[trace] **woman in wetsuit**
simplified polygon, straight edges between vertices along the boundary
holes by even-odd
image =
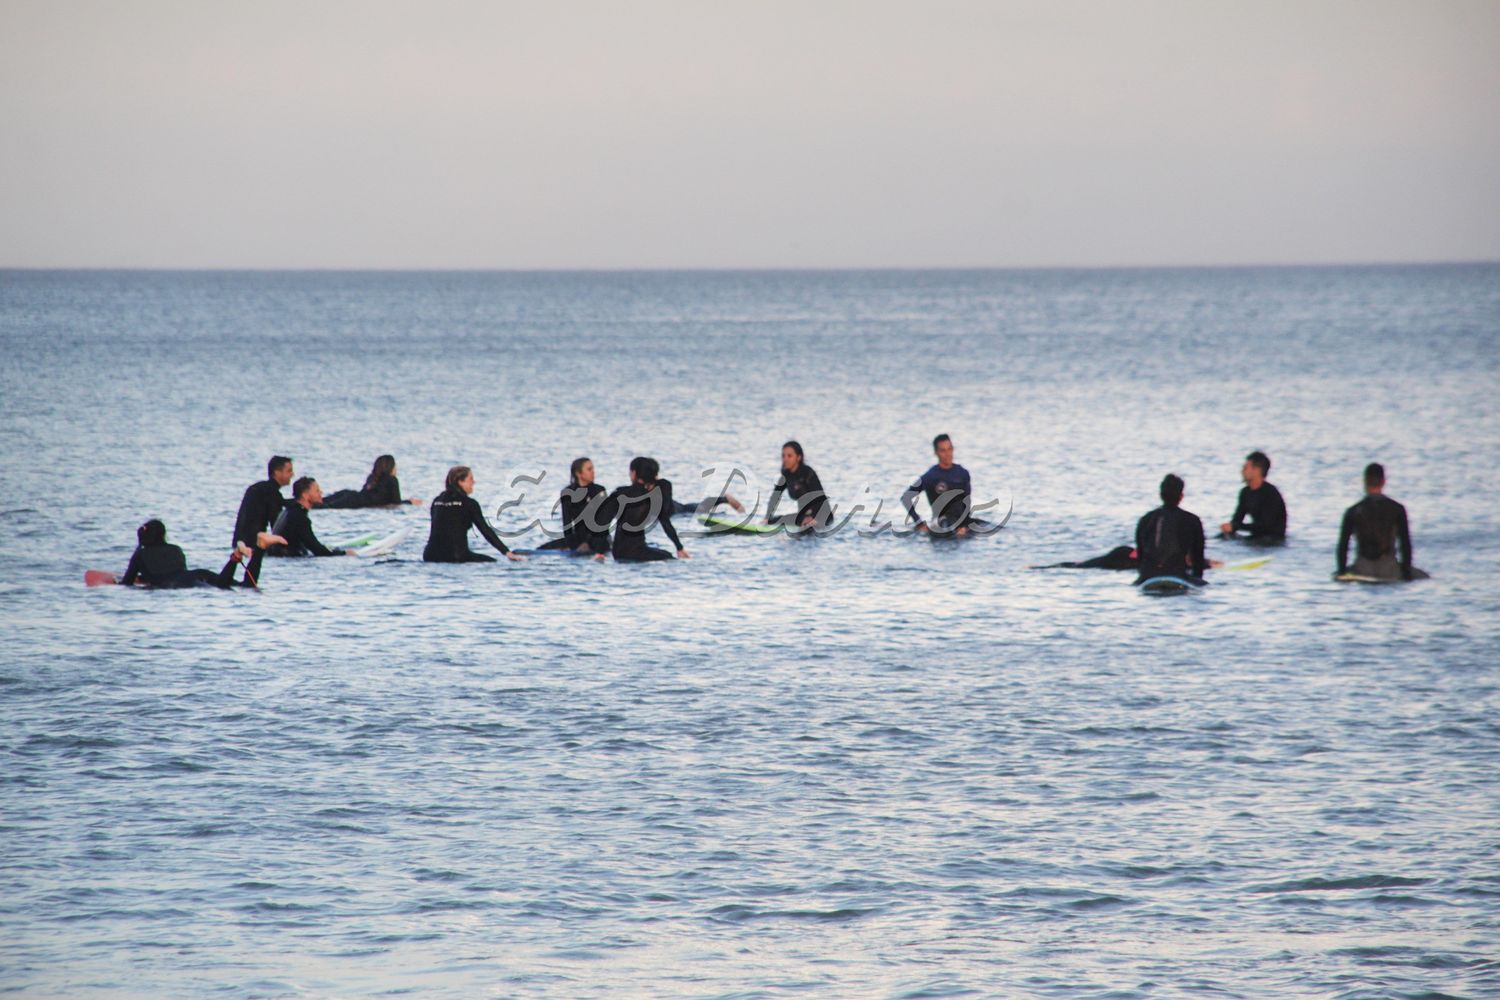
[[[178,547],[166,542],[166,530],[163,521],[152,518],[138,528],[138,546],[132,555],[124,576],[119,582],[127,586],[137,584],[162,589],[183,589],[204,586],[228,589],[234,585],[233,574],[234,568],[248,553],[248,548],[238,543],[222,570],[217,573],[204,569],[188,569],[183,551]]]
[[[475,482],[471,469],[466,466],[454,466],[447,474],[444,491],[431,503],[431,531],[423,556],[424,561],[455,563],[478,562],[495,562],[494,557],[471,551],[468,545],[468,531],[476,527],[488,542],[511,561],[523,561],[524,557],[510,551],[485,519],[479,504],[471,497]]]
[[[326,496],[320,505],[323,509],[348,509],[398,506],[403,504],[422,505],[422,499],[413,497],[403,500],[396,474],[396,463],[393,455],[385,454],[376,458],[371,472],[360,490],[340,490]]]
[[[610,548],[609,522],[603,511],[607,503],[605,488],[595,482],[595,468],[590,458],[580,457],[572,461],[570,468],[570,486],[561,491],[560,500],[564,536],[545,542],[540,549],[569,549],[580,555],[590,555],[601,561]]]
[[[645,536],[653,525],[659,524],[676,549],[678,558],[691,558],[683,547],[671,520],[674,510],[671,482],[658,478],[659,464],[652,458],[636,457],[630,463],[630,486],[617,488],[609,497],[604,510],[607,518],[616,522],[613,550],[616,561],[638,562],[671,560],[672,553],[647,545]]]
[[[799,442],[792,440],[782,445],[782,468],[772,492],[767,510],[767,523],[779,523],[804,527],[812,527],[827,522],[828,500],[816,472],[804,463],[804,452]],[[797,504],[797,510],[791,514],[776,515],[776,508],[784,492]]]

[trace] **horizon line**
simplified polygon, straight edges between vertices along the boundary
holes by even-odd
[[[1469,259],[1385,260],[1322,262],[1154,264],[946,265],[891,265],[855,266],[827,265],[797,266],[771,265],[731,266],[482,266],[259,266],[17,265],[0,264],[0,272],[158,273],[399,274],[655,274],[678,273],[720,274],[753,273],[922,273],[945,272],[1165,271],[1200,270],[1303,270],[1365,268],[1460,267],[1500,265],[1500,258],[1473,258]]]

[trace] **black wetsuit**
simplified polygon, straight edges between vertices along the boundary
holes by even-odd
[[[811,516],[816,525],[821,526],[828,521],[829,503],[819,478],[811,467],[804,463],[794,472],[782,471],[775,484],[767,509],[767,522],[773,521],[776,516],[775,512],[783,493],[791,497],[797,505],[796,513],[789,515],[783,515],[783,519],[799,525]]]
[[[674,559],[673,553],[646,544],[646,534],[654,524],[659,524],[677,551],[683,548],[671,519],[674,510],[671,482],[659,479],[652,489],[640,483],[618,488],[609,496],[605,512],[617,523],[612,547],[616,561],[656,561]]]
[[[1139,566],[1138,552],[1130,546],[1119,546],[1104,555],[1082,561],[1057,563],[1036,568],[1104,569],[1109,570],[1137,570]]]
[[[393,475],[384,475],[372,486],[366,486],[359,490],[343,489],[327,495],[320,506],[327,509],[355,509],[401,505],[403,502],[397,477]]]
[[[233,584],[234,559],[230,559],[218,574],[204,569],[187,569],[185,555],[178,546],[163,543],[158,545],[138,546],[131,558],[121,584],[128,586],[140,582],[155,588],[178,589],[207,586],[228,590]]]
[[[1200,519],[1195,515],[1178,507],[1163,505],[1140,518],[1136,533],[1136,547],[1138,554],[1138,583],[1154,577],[1170,576],[1201,580],[1207,568],[1204,533]]]
[[[471,528],[477,528],[485,539],[501,553],[508,554],[509,550],[486,520],[478,502],[461,490],[446,490],[431,502],[431,532],[423,554],[424,562],[495,562],[494,558],[488,555],[471,551],[468,545],[468,533]]]
[[[1276,487],[1267,481],[1253,491],[1247,484],[1240,492],[1237,506],[1231,521],[1231,534],[1242,530],[1247,532],[1249,541],[1264,544],[1275,544],[1285,540],[1287,528],[1287,513],[1283,498]],[[1246,525],[1247,516],[1251,522]]]
[[[1355,574],[1383,579],[1411,579],[1422,571],[1412,571],[1412,551],[1407,514],[1403,505],[1382,494],[1370,494],[1347,510],[1342,521],[1337,551],[1337,573],[1348,572],[1348,544],[1352,535],[1357,544],[1356,559],[1352,570]],[[1400,549],[1399,562],[1396,553],[1398,544]]]
[[[344,549],[329,549],[319,541],[313,530],[309,513],[300,503],[293,503],[280,515],[272,532],[288,540],[286,545],[276,544],[266,550],[268,555],[275,557],[335,556],[346,554]]]
[[[246,489],[238,512],[233,542],[242,542],[251,548],[253,553],[247,566],[245,584],[249,586],[258,585],[264,550],[257,546],[257,533],[269,530],[279,517],[286,502],[280,492],[281,486],[273,479],[267,479],[253,484]]]
[[[696,503],[692,503],[685,501],[672,501],[671,512],[672,516],[700,513],[705,513],[718,506],[728,504],[729,500],[727,495],[720,495],[715,497],[707,498]]]
[[[605,487],[592,482],[588,487],[570,486],[561,491],[560,502],[564,535],[543,544],[540,548],[577,550],[586,547],[590,554],[604,554],[610,550],[609,520],[606,514],[608,503]]]

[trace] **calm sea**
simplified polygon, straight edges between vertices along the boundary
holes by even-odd
[[[679,996],[1480,997],[1500,995],[1500,514],[1500,265],[1404,268],[878,273],[0,273],[0,991],[31,997]],[[268,562],[261,593],[84,588],[85,568],[124,570],[139,522],[157,515],[196,567],[222,563],[240,494],[278,451],[329,489],[359,486],[375,454],[394,453],[405,492],[431,498],[450,464],[471,464],[487,512],[516,497],[516,477],[543,478],[497,519],[509,531],[545,519],[572,457],[590,455],[610,487],[637,453],[656,456],[682,496],[715,492],[732,469],[746,501],[769,491],[783,439],[797,438],[837,503],[893,506],[947,432],[980,493],[1015,505],[1004,532],[955,545],[902,536],[688,538],[692,561],[642,567],[555,559],[484,566],[424,566],[425,509],[315,513],[324,539],[417,524],[396,559]],[[1186,477],[1186,507],[1214,526],[1232,513],[1244,453],[1263,448],[1290,510],[1291,541],[1262,569],[1218,574],[1205,592],[1167,600],[1137,594],[1127,574],[1027,570],[1126,543],[1166,471]],[[1384,461],[1430,582],[1366,588],[1330,582],[1338,523],[1369,460]],[[1211,557],[1243,560],[1246,550],[1214,541]]]

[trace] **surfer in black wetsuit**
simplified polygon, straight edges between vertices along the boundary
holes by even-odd
[[[609,532],[609,519],[604,515],[607,504],[606,490],[595,481],[595,468],[590,458],[580,457],[572,461],[570,468],[570,485],[561,491],[559,502],[563,525],[563,536],[546,542],[540,549],[566,549],[601,560],[610,549]]]
[[[618,488],[610,495],[605,507],[606,516],[617,523],[612,547],[616,561],[633,562],[672,560],[672,553],[647,545],[645,536],[653,525],[659,524],[675,548],[678,558],[691,558],[683,546],[671,521],[674,510],[671,481],[659,478],[659,464],[653,458],[637,457],[631,460],[629,471],[631,485]]]
[[[1136,532],[1136,548],[1138,556],[1139,583],[1155,577],[1181,577],[1200,584],[1208,565],[1204,554],[1205,540],[1201,520],[1195,515],[1180,508],[1185,482],[1179,477],[1169,473],[1159,486],[1163,505],[1140,518]]]
[[[275,454],[269,461],[267,468],[268,478],[253,484],[245,490],[236,520],[233,543],[246,545],[253,553],[246,568],[243,586],[258,586],[265,545],[258,539],[261,534],[267,532],[279,517],[285,504],[280,490],[293,480],[292,458]]]
[[[371,472],[360,490],[340,490],[326,496],[318,506],[328,509],[350,509],[399,506],[403,504],[422,505],[423,499],[414,497],[402,498],[396,472],[396,462],[392,455],[386,454],[377,457]]]
[[[1403,505],[1384,495],[1385,473],[1382,464],[1372,463],[1364,470],[1365,498],[1347,509],[1343,517],[1336,554],[1336,577],[1352,571],[1355,575],[1385,580],[1408,580],[1426,578],[1428,574],[1412,566],[1412,547],[1406,510]],[[1348,564],[1348,546],[1352,536],[1357,544],[1356,558],[1352,568]]]
[[[900,498],[911,520],[916,522],[918,531],[965,536],[973,523],[970,475],[966,469],[953,461],[954,447],[948,434],[940,434],[933,441],[933,449],[938,461],[919,477]],[[930,523],[921,519],[915,508],[915,499],[920,494],[925,494],[931,508]]]
[[[1137,570],[1139,566],[1138,551],[1130,546],[1121,545],[1100,556],[1082,561],[1074,561],[1029,567],[1033,569],[1049,569],[1056,568],[1122,570]]]
[[[477,529],[490,544],[512,561],[523,561],[524,557],[510,551],[485,519],[480,504],[471,497],[475,482],[471,469],[466,466],[455,466],[447,473],[444,491],[431,502],[431,531],[423,555],[424,561],[456,563],[473,562],[495,562],[494,557],[471,551],[468,545],[468,533],[471,528]]]
[[[320,485],[310,477],[301,477],[293,485],[293,501],[277,519],[274,530],[275,534],[285,539],[285,543],[273,545],[266,550],[268,555],[275,557],[292,557],[354,555],[343,549],[331,549],[323,545],[313,532],[309,512],[323,500]]]
[[[1269,457],[1260,451],[1254,451],[1248,455],[1242,468],[1242,477],[1246,485],[1241,489],[1236,509],[1231,520],[1220,525],[1221,537],[1230,538],[1243,531],[1246,540],[1256,544],[1279,544],[1284,542],[1287,530],[1287,513],[1284,501],[1278,489],[1265,480],[1271,465]]]
[[[136,584],[163,589],[183,589],[204,586],[227,590],[234,585],[233,573],[235,566],[251,553],[242,543],[237,543],[224,567],[217,573],[204,569],[188,569],[183,551],[178,546],[167,543],[165,524],[159,520],[152,518],[137,528],[138,546],[132,555],[124,575],[118,582],[128,587]]]
[[[782,467],[769,501],[766,518],[767,523],[793,524],[806,528],[827,525],[830,514],[830,505],[820,480],[815,471],[804,462],[804,451],[799,442],[792,440],[782,445]],[[775,511],[784,492],[798,505],[795,512],[778,516]]]

